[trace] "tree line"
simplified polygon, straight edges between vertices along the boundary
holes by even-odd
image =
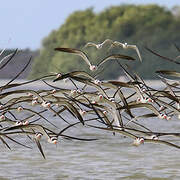
[[[57,30],[53,30],[48,36],[43,39],[39,55],[34,59],[32,66],[32,71],[29,76],[29,78],[39,77],[51,72],[60,72],[64,73],[76,70],[84,70],[89,72],[88,68],[85,62],[82,61],[80,57],[65,53],[53,51],[55,47],[60,47],[77,48],[82,50],[87,53],[91,61],[96,64],[104,57],[112,53],[118,53],[131,56],[137,59],[136,61],[129,64],[132,70],[137,72],[141,76],[146,79],[153,79],[158,78],[154,72],[158,70],[165,69],[178,70],[178,67],[172,63],[172,64],[154,55],[145,49],[146,46],[164,56],[174,58],[179,55],[177,50],[173,44],[180,45],[180,36],[179,32],[180,26],[180,19],[177,13],[177,8],[175,14],[172,10],[153,4],[150,5],[127,5],[113,6],[103,10],[102,12],[95,13],[92,7],[82,11],[77,11],[71,14]],[[110,39],[124,43],[133,44],[137,45],[141,54],[143,61],[142,63],[138,61],[138,56],[134,50],[125,50],[121,48],[115,48],[109,52],[107,47],[105,47],[100,50],[98,50],[93,47],[83,48],[87,42],[101,43],[106,39]],[[99,78],[112,79],[117,78],[123,73],[116,61],[110,61],[105,64],[102,72]]]

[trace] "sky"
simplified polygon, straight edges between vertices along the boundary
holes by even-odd
[[[126,3],[133,4],[142,4],[142,2],[146,2],[146,4],[153,3],[157,3],[157,1],[159,5],[165,6],[169,9],[176,5],[180,5],[180,0],[145,0],[147,1],[141,0],[1,0],[0,9],[1,26],[0,27],[0,48],[18,48],[22,49],[29,48],[33,50],[41,47],[41,43],[43,38],[48,36],[51,31],[60,27],[65,21],[68,16],[75,11],[80,10],[84,10],[90,7],[93,7],[95,12],[99,12],[110,6],[118,5]]]

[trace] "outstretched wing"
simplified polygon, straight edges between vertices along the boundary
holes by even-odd
[[[130,48],[135,49],[140,60],[142,63],[142,60],[139,50],[136,45],[128,45],[127,48]]]
[[[89,66],[91,66],[91,62],[90,64],[88,57],[85,52],[82,51],[78,49],[68,48],[64,48],[58,47],[60,48],[56,48],[53,50],[60,51],[70,53],[72,53],[82,57]]]
[[[118,54],[112,54],[112,55],[105,57],[97,66],[99,67],[100,66],[109,60],[115,60],[119,59],[130,60],[135,60],[135,59],[129,56]]]

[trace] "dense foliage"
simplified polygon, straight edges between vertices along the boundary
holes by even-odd
[[[169,63],[148,52],[143,46],[147,46],[161,54],[168,57],[174,58],[179,55],[177,50],[173,45],[175,42],[178,46],[180,43],[180,37],[179,33],[180,25],[180,21],[179,16],[166,8],[155,5],[120,5],[122,6],[111,7],[99,13],[94,13],[92,7],[83,11],[79,11],[75,12],[68,17],[63,25],[58,29],[53,31],[43,40],[40,55],[35,60],[33,64],[33,69],[30,77],[38,77],[51,72],[68,72],[74,70],[88,70],[87,64],[82,61],[80,57],[60,52],[55,52],[54,47],[69,47],[82,49],[87,42],[101,43],[107,38],[121,42],[126,42],[129,44],[137,44],[143,59],[142,63],[139,62],[136,52],[133,50],[125,50],[121,48],[116,48],[114,51],[125,55],[130,55],[138,60],[135,62],[131,63],[131,67],[144,78],[156,78],[155,73],[154,72],[159,69],[166,69],[177,70],[177,68],[173,63],[170,68]],[[83,51],[87,52],[89,57],[95,64],[110,53],[113,52],[107,52],[108,47],[105,47],[101,50],[95,50],[94,47],[83,48]],[[109,79],[117,78],[121,73],[116,62],[106,62],[102,77]]]

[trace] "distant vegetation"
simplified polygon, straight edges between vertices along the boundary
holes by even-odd
[[[54,47],[65,47],[78,48],[82,49],[87,42],[101,43],[107,38],[121,42],[126,42],[129,44],[137,44],[143,59],[143,63],[139,63],[137,55],[134,50],[124,50],[121,48],[117,48],[114,51],[122,54],[132,56],[138,60],[135,62],[131,63],[131,67],[143,77],[143,78],[148,79],[156,78],[155,73],[156,70],[165,69],[177,70],[177,67],[173,63],[171,64],[147,51],[143,46],[147,46],[152,49],[165,56],[173,58],[180,55],[174,45],[175,42],[179,47],[180,43],[180,35],[179,31],[180,27],[179,8],[174,8],[174,12],[166,9],[157,5],[122,5],[120,6],[111,7],[99,13],[94,13],[92,7],[83,11],[79,11],[75,12],[68,17],[63,25],[58,29],[51,32],[43,41],[39,56],[33,61],[33,69],[29,77],[32,78],[38,77],[51,72],[68,72],[74,70],[87,70],[88,68],[86,64],[80,58],[80,57],[69,54],[54,51]],[[90,47],[83,49],[95,64],[112,52],[107,52],[108,47],[105,47],[101,50],[94,50],[94,47]],[[116,62],[110,62],[106,63],[102,77],[109,79],[118,78],[122,72],[118,69],[120,69]]]

